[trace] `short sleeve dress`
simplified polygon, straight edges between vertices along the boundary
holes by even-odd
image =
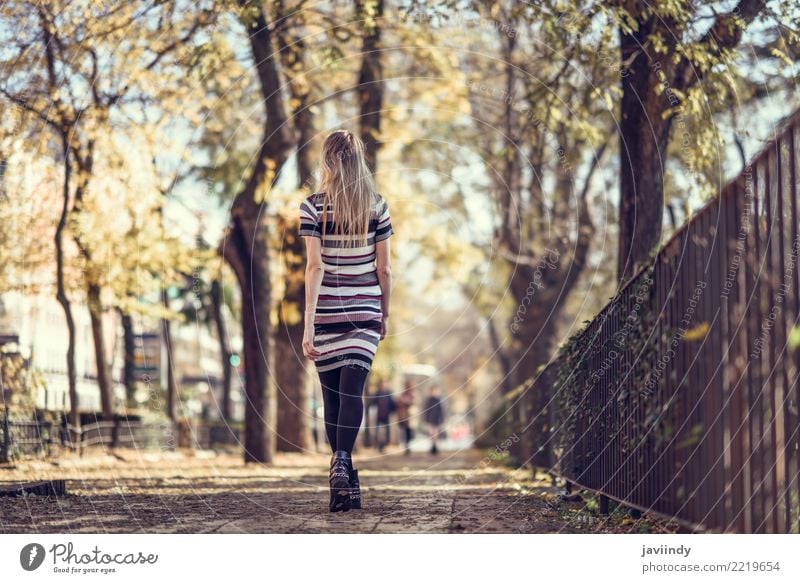
[[[328,211],[325,238],[322,237],[322,193],[314,193],[302,201],[300,208],[300,220],[299,235],[317,237],[322,239],[322,259],[324,272],[314,320],[315,329],[314,346],[322,354],[314,361],[317,371],[322,372],[345,366],[360,366],[370,371],[380,338],[382,314],[381,302],[382,296],[375,263],[375,243],[390,237],[393,233],[387,201],[380,194],[376,194],[376,203],[373,207],[366,244],[358,247],[345,247],[341,241],[341,236],[335,234],[332,212]]]

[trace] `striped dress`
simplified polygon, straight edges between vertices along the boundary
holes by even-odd
[[[375,263],[375,243],[385,239],[393,234],[387,202],[380,194],[376,194],[376,203],[372,212],[366,246],[345,247],[335,233],[331,210],[326,220],[326,231],[321,250],[324,272],[314,320],[315,328],[314,346],[322,354],[314,361],[317,371],[322,372],[345,366],[359,366],[370,370],[380,338],[382,314],[381,301],[382,296]],[[300,206],[300,222],[299,235],[322,238],[322,193],[315,193],[304,199]]]

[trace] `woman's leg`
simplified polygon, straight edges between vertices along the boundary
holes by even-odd
[[[339,411],[336,441],[338,449],[351,453],[363,419],[363,405],[362,394],[369,371],[361,366],[345,366],[341,368],[339,387]]]
[[[333,452],[337,451],[337,426],[340,408],[340,374],[341,368],[337,368],[332,370],[318,373],[322,387],[325,428],[329,443]]]

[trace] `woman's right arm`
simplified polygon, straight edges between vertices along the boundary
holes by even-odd
[[[299,211],[299,227],[298,234],[305,239],[307,260],[305,272],[305,303],[303,349],[305,356],[313,360],[322,354],[314,348],[314,323],[316,308],[324,273],[322,257],[322,230],[319,219],[319,215],[313,195],[301,201]]]
[[[382,294],[381,304],[382,314],[381,339],[385,338],[388,328],[388,321],[392,282],[392,277],[390,259],[390,252],[389,237],[375,243],[376,257],[376,263],[377,275]]]
[[[303,350],[306,357],[313,360],[322,354],[314,348],[314,320],[318,298],[324,273],[321,255],[321,240],[316,237],[305,237],[307,256],[305,275],[305,308]]]

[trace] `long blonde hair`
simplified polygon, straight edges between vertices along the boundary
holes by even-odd
[[[372,211],[377,201],[374,178],[366,162],[364,144],[360,138],[348,130],[336,130],[328,136],[323,145],[320,162],[320,178],[319,191],[323,193],[322,210],[322,235],[325,236],[328,210],[332,210],[335,234],[342,236],[346,246],[355,246],[366,242]]]

